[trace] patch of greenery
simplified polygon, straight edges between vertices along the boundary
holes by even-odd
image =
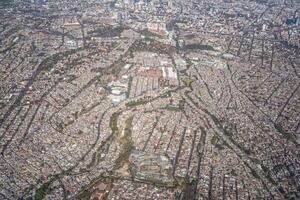
[[[177,112],[181,111],[181,108],[176,106],[171,105],[167,105],[167,106],[163,108],[170,111],[174,111]]]
[[[126,120],[125,125],[124,132],[125,136],[130,137],[131,137],[132,133],[132,128],[133,116],[130,117]]]
[[[127,108],[128,107],[135,107],[136,106],[145,104],[149,102],[148,100],[142,99],[143,100],[132,101],[125,104]]]
[[[148,31],[150,30],[144,29],[146,30],[142,30],[141,33],[142,34],[146,37],[153,38],[153,37],[164,38],[162,36],[153,32]]]
[[[250,153],[250,151],[246,149],[245,144],[243,143],[236,143],[237,146],[247,154],[249,155]]]
[[[215,145],[216,148],[220,151],[224,149],[225,149],[223,145],[222,147],[222,145],[218,143],[218,144]]]
[[[116,37],[121,36],[119,35],[123,32],[124,28],[125,27],[118,26],[120,27],[115,27],[109,26],[107,27],[101,27],[91,31],[88,31],[88,34],[94,37],[101,37],[105,38]]]
[[[222,150],[226,147],[222,146],[225,144],[221,143],[220,144],[221,140],[215,135],[214,135],[211,140],[211,145],[212,143],[215,147],[216,148],[221,151]]]
[[[86,190],[85,190],[79,194],[78,197],[79,200],[90,200],[92,193],[90,191]]]
[[[48,182],[44,184],[38,189],[37,188],[34,198],[36,200],[40,200],[44,199],[45,196],[50,193],[50,189],[49,186],[50,188],[50,183]]]
[[[219,142],[219,138],[218,137],[214,135],[211,140],[211,144],[215,145]]]
[[[215,51],[215,50],[212,46],[208,45],[199,44],[195,43],[197,44],[190,44],[186,45],[186,48],[192,50],[202,50],[211,51]]]
[[[110,119],[110,121],[109,125],[111,129],[113,134],[117,133],[118,131],[118,126],[117,124],[118,116],[121,114],[118,112],[114,113],[113,113]]]
[[[124,137],[122,138],[121,139],[123,144],[123,148],[122,152],[119,156],[116,161],[116,164],[114,168],[117,169],[121,167],[124,161],[128,161],[128,159],[131,153],[133,148],[134,148],[132,138],[132,126],[133,116],[132,116],[128,118],[125,123],[124,133]]]
[[[59,179],[59,176],[57,175],[53,175],[55,176],[52,176],[50,180],[42,185],[41,187],[36,190],[34,197],[35,200],[40,200],[44,199],[46,195],[51,193],[51,189],[50,188],[51,184]]]
[[[132,81],[133,79],[130,75],[128,83],[128,89],[126,94],[127,98],[129,97],[132,85]]]
[[[186,78],[182,80],[185,85],[185,86],[190,87],[191,87],[191,85],[193,82],[194,81],[190,78]]]

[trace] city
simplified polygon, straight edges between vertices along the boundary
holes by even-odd
[[[300,200],[300,2],[295,0],[74,0],[5,0],[0,2],[0,199],[36,200],[49,199],[113,200],[154,199],[160,200],[269,199]]]

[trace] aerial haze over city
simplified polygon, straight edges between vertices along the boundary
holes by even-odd
[[[228,200],[300,200],[300,5],[300,0],[1,0],[0,5],[0,200]]]

